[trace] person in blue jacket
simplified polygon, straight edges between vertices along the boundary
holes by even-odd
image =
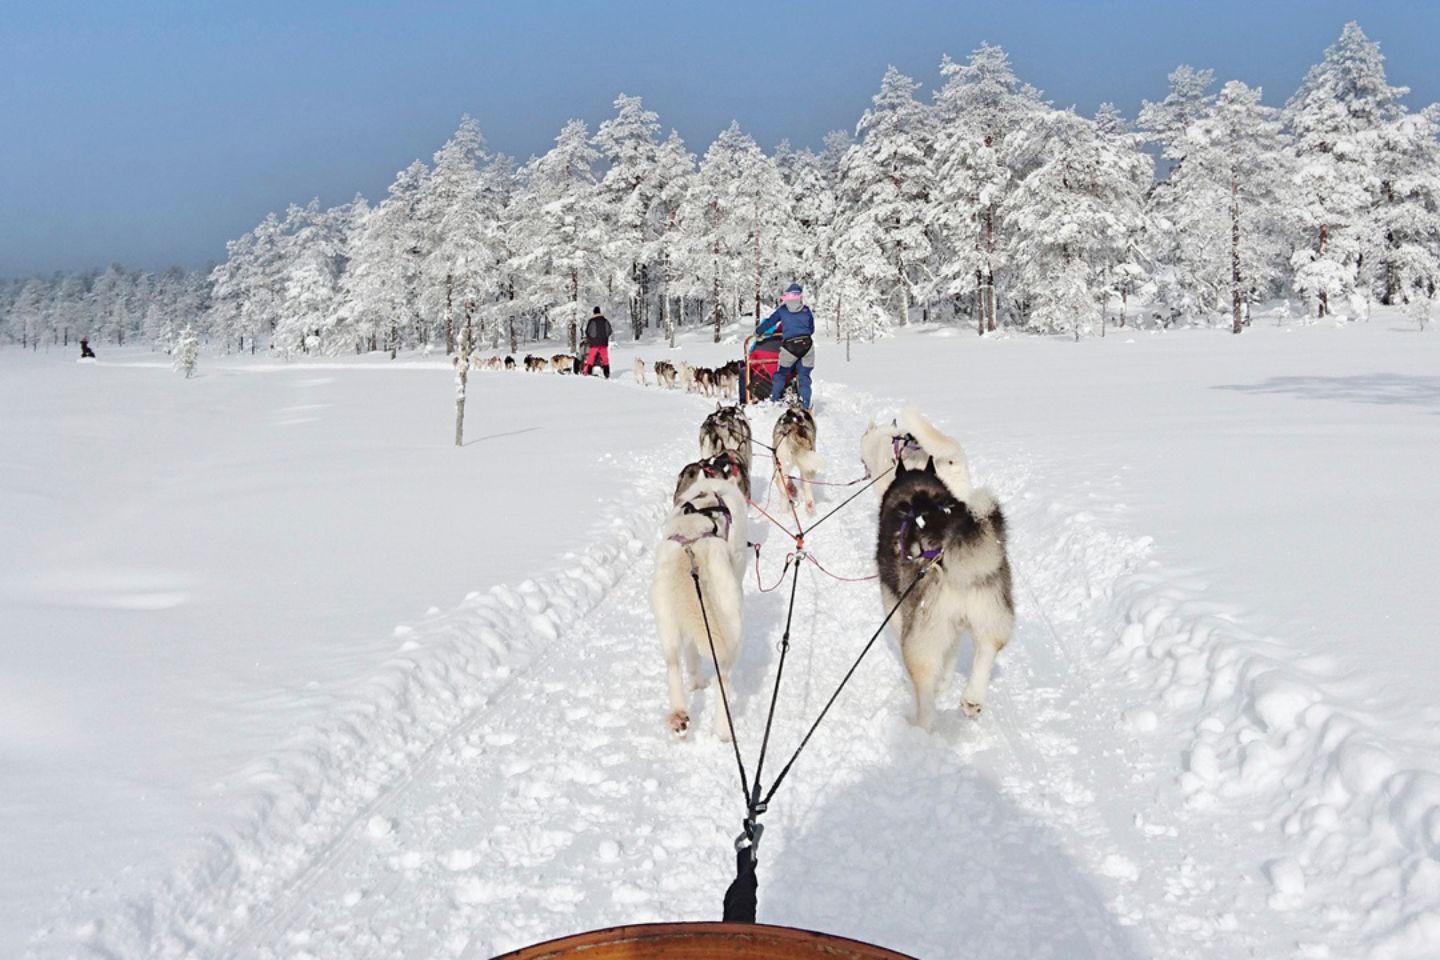
[[[798,390],[802,404],[808,410],[811,406],[811,374],[814,364],[814,317],[809,307],[804,305],[802,287],[797,283],[791,283],[782,294],[781,305],[767,318],[758,324],[755,331],[758,339],[779,333],[782,337],[779,363],[772,386],[771,401],[779,402],[792,371],[798,370]]]

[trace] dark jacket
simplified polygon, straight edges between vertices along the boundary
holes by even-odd
[[[585,328],[584,337],[586,345],[591,347],[608,346],[613,330],[609,321],[602,315],[597,315],[590,318]]]
[[[802,336],[813,336],[815,328],[814,318],[809,306],[804,306],[798,311],[792,311],[782,305],[756,327],[756,334],[762,338],[779,332],[785,339]]]

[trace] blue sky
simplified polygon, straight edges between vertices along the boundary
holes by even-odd
[[[492,147],[523,158],[545,149],[567,118],[599,122],[619,91],[640,96],[698,152],[734,117],[768,149],[786,136],[797,145],[816,145],[829,129],[852,128],[890,62],[932,88],[942,53],[962,58],[983,40],[1004,45],[1021,75],[1057,104],[1089,112],[1108,98],[1132,118],[1141,100],[1163,96],[1166,74],[1182,61],[1265,87],[1266,101],[1281,104],[1350,18],[1357,19],[1385,51],[1391,82],[1412,86],[1412,107],[1440,100],[1435,38],[1440,35],[1440,3],[1433,0],[1289,0],[918,2],[549,2],[538,0],[460,3],[207,2],[0,0],[0,276],[120,263],[147,269],[200,265],[270,211],[317,196],[328,206],[358,193],[381,198],[395,171],[417,157],[428,159],[466,111],[477,117]]]

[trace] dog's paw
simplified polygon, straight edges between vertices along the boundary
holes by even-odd
[[[667,721],[670,729],[677,737],[683,737],[688,731],[690,720],[688,712],[682,710],[671,713]]]
[[[698,673],[690,678],[688,689],[692,691],[696,691],[706,689],[710,683],[710,676]]]
[[[962,710],[965,715],[970,718],[974,718],[979,716],[983,709],[983,704],[976,701],[966,700],[962,702]]]
[[[816,504],[812,501],[806,501],[806,509],[809,515],[814,515],[816,511]]]

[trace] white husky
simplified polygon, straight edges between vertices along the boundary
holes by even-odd
[[[877,496],[882,500],[897,471],[885,472],[898,463],[903,463],[907,470],[920,470],[933,458],[937,475],[956,498],[963,500],[973,487],[965,451],[958,441],[942,433],[921,415],[917,407],[909,406],[903,410],[900,417],[889,424],[876,425],[873,421],[861,437],[861,458],[868,477],[884,476],[873,486]]]
[[[669,728],[676,734],[685,734],[690,725],[687,695],[679,661],[683,655],[690,690],[701,689],[707,682],[701,662],[711,660],[711,640],[722,684],[730,692],[730,672],[739,655],[742,635],[741,582],[748,554],[748,521],[743,498],[735,483],[703,476],[692,484],[666,519],[656,553],[651,603],[668,672]],[[715,704],[713,722],[718,737],[729,740],[723,705]],[[697,597],[692,571],[698,576],[701,597]]]

